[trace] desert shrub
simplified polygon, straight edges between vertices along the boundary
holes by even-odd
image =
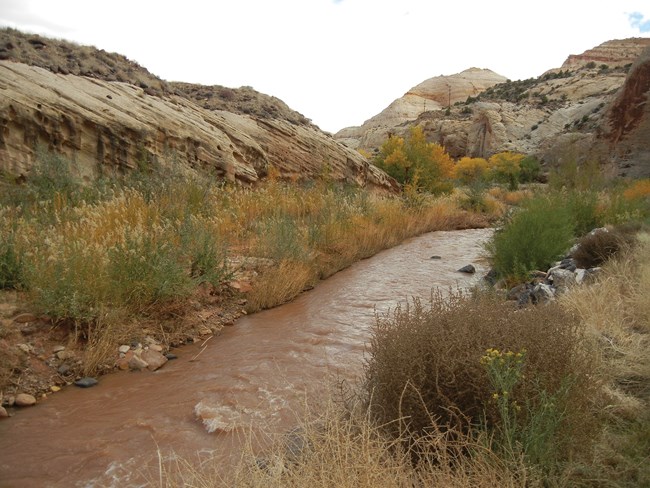
[[[190,276],[182,262],[180,253],[178,248],[166,241],[150,235],[127,235],[122,242],[117,243],[108,253],[108,260],[107,273],[110,286],[109,294],[111,302],[139,309],[146,308],[148,305],[188,294],[191,286]]]
[[[72,174],[71,162],[61,155],[56,153],[46,151],[44,148],[38,148],[36,152],[36,161],[29,179],[30,186],[39,200],[52,200],[58,194],[73,200],[77,198],[80,186]]]
[[[539,177],[541,170],[541,166],[538,160],[533,156],[527,156],[519,162],[520,169],[519,178],[519,183],[530,183],[536,181]]]
[[[261,222],[258,227],[259,239],[259,252],[260,256],[277,260],[290,259],[300,260],[306,253],[304,245],[304,241],[298,221],[290,216],[291,215],[279,215]]]
[[[476,212],[487,212],[489,208],[486,199],[485,185],[484,185],[479,182],[476,182],[468,186],[465,197],[461,201],[461,208]]]
[[[575,259],[577,267],[586,268],[590,268],[600,266],[623,250],[627,250],[633,243],[635,239],[634,235],[623,227],[609,230],[604,229],[591,232],[578,240],[578,246],[571,256]]]
[[[538,269],[547,269],[563,253],[567,251],[571,244],[574,233],[574,223],[572,215],[568,209],[558,204],[554,198],[547,196],[539,196],[527,201],[505,221],[505,225],[495,233],[487,245],[487,250],[490,256],[493,267],[499,276],[517,279],[524,277],[528,271]]]
[[[571,215],[574,227],[574,236],[579,237],[604,224],[603,220],[598,211],[598,193],[590,191],[565,191],[551,194],[559,206],[565,207]]]
[[[16,247],[14,232],[8,232],[6,235],[3,228],[3,232],[0,236],[0,289],[9,288],[16,288],[20,286],[22,282],[22,262]]]
[[[190,265],[190,276],[196,284],[207,283],[217,286],[232,275],[228,265],[228,246],[208,223],[196,218],[188,218],[180,229],[180,241],[183,255],[185,255]]]
[[[589,406],[594,397],[597,386],[592,376],[595,364],[578,320],[555,303],[548,306],[517,309],[493,296],[484,295],[468,296],[453,292],[448,299],[436,292],[428,308],[416,300],[410,306],[399,307],[391,314],[379,317],[374,328],[365,374],[365,389],[372,402],[375,419],[396,437],[403,436],[405,430],[416,439],[437,428],[467,429],[468,425],[484,425],[493,432],[504,428],[504,420],[495,399],[495,384],[481,359],[492,351],[525,353],[525,361],[521,363],[520,374],[510,390],[497,393],[524,407],[511,420],[511,428],[521,433],[516,442],[523,442],[525,434],[535,431],[533,423],[540,421],[540,411],[551,396],[558,402],[553,432],[547,432],[546,449],[555,451],[554,457],[564,456],[571,451],[578,451],[589,431],[585,428],[594,421]]]
[[[627,187],[623,192],[623,196],[628,200],[632,200],[647,199],[650,195],[650,179],[642,179],[634,182]]]

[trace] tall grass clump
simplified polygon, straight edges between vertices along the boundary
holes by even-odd
[[[417,301],[378,319],[374,331],[365,374],[365,391],[376,422],[397,439],[408,433],[410,439],[418,439],[437,429],[470,432],[482,424],[494,439],[493,450],[514,463],[523,458],[534,471],[548,472],[554,469],[556,461],[580,452],[594,425],[593,404],[598,386],[593,376],[597,363],[584,336],[584,331],[577,318],[557,305],[517,309],[493,296],[484,295],[466,296],[456,292],[446,298],[439,293],[433,296],[429,307]]]
[[[500,277],[517,280],[524,278],[530,270],[541,269],[546,269],[571,246],[574,235],[574,222],[572,214],[566,206],[558,205],[557,201],[550,196],[538,196],[527,201],[507,219],[503,228],[497,231],[487,245],[487,249],[491,257],[493,267]]]

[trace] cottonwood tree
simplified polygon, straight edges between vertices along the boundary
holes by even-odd
[[[441,145],[427,142],[421,126],[410,127],[406,138],[392,135],[384,142],[374,163],[399,182],[405,185],[416,185],[418,189],[437,193],[446,190],[446,180],[451,177],[453,169],[453,161]]]

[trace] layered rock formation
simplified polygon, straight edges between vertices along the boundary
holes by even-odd
[[[594,159],[601,162],[616,162],[618,173],[638,176],[648,173],[648,165],[641,162],[650,142],[648,121],[647,85],[644,64],[639,62],[627,75],[632,59],[637,59],[650,43],[649,38],[635,38],[607,42],[581,55],[570,56],[561,68],[550,70],[539,78],[495,84],[464,100],[454,103],[448,112],[445,105],[421,113],[415,120],[394,117],[383,128],[373,125],[344,129],[335,136],[348,145],[371,152],[376,151],[389,131],[403,136],[411,125],[422,125],[428,140],[444,145],[453,157],[472,156],[487,157],[499,151],[513,151],[537,155],[544,162],[552,164],[568,159]],[[381,121],[381,113],[369,121]],[[609,144],[600,144],[599,140],[606,140]]]
[[[41,52],[50,48],[50,41],[56,48],[56,56],[37,58],[42,67],[5,60],[0,63],[0,170],[12,177],[29,177],[39,147],[63,154],[72,161],[80,177],[90,180],[98,175],[124,171],[155,160],[164,166],[173,164],[186,168],[202,169],[227,180],[251,184],[266,176],[270,165],[284,178],[301,179],[313,178],[325,174],[336,180],[385,189],[396,189],[395,182],[354,151],[340,144],[276,98],[260,94],[249,88],[235,90],[164,82],[154,86],[155,76],[135,85],[124,81],[109,81],[96,74],[104,64],[119,65],[110,54],[105,64],[89,63],[96,71],[85,68],[78,69],[93,76],[69,74],[74,67],[54,69],[59,51],[69,49],[78,57],[80,49],[87,54],[93,50],[35,37],[24,46],[16,31],[6,30],[2,34],[14,34],[11,41],[5,41],[2,57],[8,52],[20,53],[19,48]],[[147,75],[133,67],[134,80]],[[129,70],[120,64],[115,70],[121,73]],[[23,53],[27,61],[33,59]]]
[[[588,50],[581,54],[575,54],[569,55],[567,59],[563,64],[561,69],[575,69],[586,65],[590,63],[594,63],[598,65],[606,65],[610,67],[622,66],[633,63],[641,54],[646,47],[650,47],[650,38],[631,38],[627,39],[606,41],[598,46]]]
[[[429,79],[412,88],[403,96],[395,100],[385,109],[365,122],[359,127],[352,127],[343,129],[336,134],[335,138],[354,148],[370,149],[378,147],[385,139],[387,135],[406,122],[416,120],[420,114],[428,111],[445,109],[458,102],[464,102],[467,98],[476,96],[487,88],[506,81],[506,78],[488,69],[470,68],[460,73],[448,76],[440,76]]]

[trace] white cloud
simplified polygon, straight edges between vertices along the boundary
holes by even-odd
[[[639,30],[639,32],[644,33],[650,32],[650,19],[646,19],[642,13],[638,12],[632,12],[629,16],[630,25],[634,28]]]
[[[561,64],[568,55],[579,53],[610,39],[639,36],[639,28],[631,24],[630,12],[640,12],[645,1],[629,0],[594,3],[553,0],[531,6],[502,1],[433,2],[429,0],[275,0],[246,0],[206,2],[187,0],[183,2],[116,0],[104,4],[85,0],[0,0],[1,23],[66,38],[124,54],[165,79],[234,86],[248,85],[278,97],[328,131],[335,131],[345,126],[360,124],[423,79],[442,74],[452,74],[472,66],[489,68],[512,79],[533,77]]]

